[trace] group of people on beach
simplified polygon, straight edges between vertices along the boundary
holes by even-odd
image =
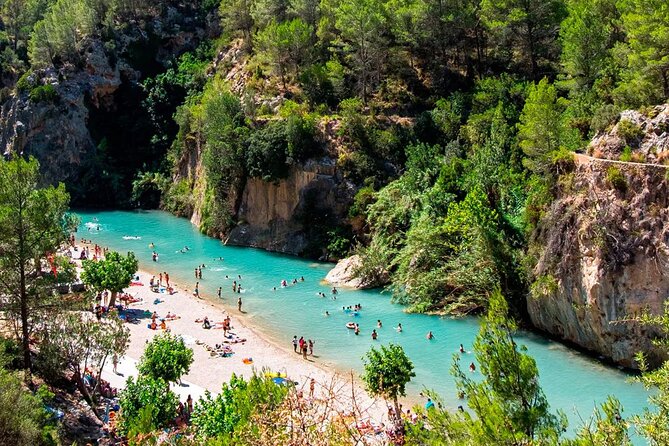
[[[306,341],[302,335],[298,340],[297,336],[294,336],[292,341],[294,352],[302,355],[304,359],[307,359],[307,355],[313,356],[313,350],[315,342],[310,339],[307,340]]]

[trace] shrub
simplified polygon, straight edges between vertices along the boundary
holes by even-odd
[[[629,144],[634,143],[641,139],[644,133],[640,126],[628,120],[624,119],[618,123],[617,128],[617,134],[622,138]]]
[[[369,186],[365,186],[358,190],[354,198],[353,203],[349,209],[349,216],[352,217],[362,216],[366,215],[368,206],[374,202],[375,198],[375,193],[373,187]]]
[[[621,154],[619,159],[624,162],[628,162],[632,161],[632,151],[630,146],[626,146],[623,150]]]
[[[144,375],[170,382],[178,381],[183,374],[188,372],[193,361],[193,350],[187,347],[182,338],[168,333],[164,333],[153,338],[151,342],[147,344],[143,355],[138,366],[139,372]]]
[[[31,72],[26,72],[19,78],[16,84],[17,90],[21,92],[30,92],[35,85]]]
[[[621,171],[616,167],[612,166],[607,169],[607,180],[613,187],[622,192],[625,192],[627,189],[627,181],[625,177]]]
[[[29,94],[29,99],[35,103],[46,102],[55,102],[58,98],[58,94],[52,84],[46,84],[48,85],[39,86],[32,89]]]
[[[178,404],[178,400],[175,394],[169,390],[168,384],[163,379],[157,379],[147,376],[139,376],[135,381],[132,376],[127,379],[126,388],[120,393],[120,404],[122,411],[120,426],[122,432],[127,432],[139,425],[160,428],[169,424],[175,417]],[[142,412],[144,407],[151,407],[151,409],[146,409]]]
[[[606,104],[596,110],[592,118],[590,123],[591,129],[597,132],[605,131],[608,128],[613,124],[614,124],[620,113],[616,106],[610,104]]]
[[[289,174],[287,158],[287,150],[286,131],[282,121],[278,121],[270,123],[264,127],[254,132],[249,139],[248,148],[246,151],[246,166],[251,177],[261,178],[266,181],[273,181],[284,178]]]

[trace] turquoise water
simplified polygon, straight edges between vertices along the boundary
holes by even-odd
[[[321,282],[332,265],[247,248],[226,247],[218,240],[201,235],[188,221],[162,212],[113,212],[78,212],[83,221],[78,236],[121,252],[134,251],[140,261],[140,269],[169,272],[172,281],[192,291],[195,282],[193,269],[200,264],[206,264],[200,284],[201,293],[216,299],[216,289],[223,287],[223,305],[236,306],[237,297],[242,296],[244,309],[251,323],[267,335],[290,349],[293,335],[316,339],[314,352],[322,362],[346,370],[362,371],[361,357],[373,344],[393,342],[401,344],[415,365],[416,376],[407,388],[414,397],[425,387],[436,390],[452,408],[462,403],[455,397],[455,384],[449,373],[453,357],[461,342],[468,351],[479,328],[476,318],[455,319],[402,313],[403,307],[390,303],[390,296],[376,291],[340,290],[336,300],[331,299],[330,287]],[[603,402],[608,394],[614,393],[623,404],[626,416],[640,412],[646,405],[647,394],[640,385],[627,383],[628,375],[538,335],[522,332],[517,337],[518,342],[527,346],[529,353],[536,359],[540,373],[540,381],[552,407],[564,410],[569,419],[571,430],[578,425],[581,418],[587,419],[596,404]],[[342,306],[352,306],[358,303],[363,304],[359,317],[342,312]],[[232,280],[242,275],[243,294],[232,294]],[[280,287],[281,279],[291,280],[302,276],[306,280],[284,288]],[[361,332],[358,336],[344,326],[352,320],[360,325]],[[382,320],[383,328],[377,329],[378,341],[372,341],[370,335],[378,319]],[[150,244],[154,242],[159,258],[157,263],[152,262]],[[465,366],[474,359],[470,352],[462,361]],[[428,342],[425,336],[430,329],[436,338]],[[400,334],[394,328],[399,322],[404,328]],[[184,253],[178,251],[186,245],[191,249]],[[124,236],[142,237],[124,240]],[[327,297],[319,297],[318,292],[324,292]]]

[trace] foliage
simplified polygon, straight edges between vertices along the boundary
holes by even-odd
[[[129,252],[124,256],[117,252],[111,251],[106,254],[104,259],[95,261],[86,259],[83,263],[83,270],[81,276],[82,280],[96,291],[100,292],[107,290],[111,292],[109,307],[114,307],[116,295],[124,289],[129,286],[133,276],[136,272],[138,267],[138,262],[133,252]]]
[[[121,408],[121,414],[119,426],[121,431],[126,433],[133,428],[138,429],[138,420],[142,420],[142,425],[161,428],[170,424],[176,416],[178,402],[178,398],[169,388],[165,381],[148,376],[141,375],[135,380],[132,376],[127,379],[125,388],[120,392],[119,401]]]
[[[0,446],[37,446],[58,444],[57,428],[50,419],[44,405],[44,401],[38,395],[34,395],[24,387],[18,374],[10,372],[0,366]]]
[[[83,396],[96,412],[96,395],[101,374],[109,357],[115,355],[119,357],[123,356],[128,347],[130,333],[119,318],[114,316],[105,319],[99,322],[95,321],[90,314],[75,312],[67,312],[54,319],[44,330],[42,334],[45,341],[40,345],[40,361],[51,365],[51,372],[61,372],[65,370],[72,372],[74,380]],[[89,389],[84,381],[85,370],[92,365],[96,365],[97,373],[95,379],[96,385]]]
[[[30,100],[37,103],[44,102],[55,102],[58,98],[58,94],[53,85],[47,84],[33,88],[30,92],[29,96]]]
[[[619,136],[624,139],[627,144],[635,144],[643,136],[644,132],[638,125],[628,120],[624,119],[617,124],[616,131]]]
[[[62,184],[45,188],[39,187],[39,166],[35,159],[17,158],[8,162],[0,162],[0,293],[8,298],[4,308],[11,320],[15,321],[20,330],[16,338],[21,339],[23,354],[23,367],[30,369],[32,365],[29,343],[36,322],[44,317],[43,312],[49,309],[53,296],[53,289],[42,273],[42,263],[47,253],[54,252],[67,237],[74,226],[73,221],[66,213],[69,201],[69,197]]]
[[[466,413],[458,418],[470,425],[470,431],[477,440],[477,444],[525,444],[533,442],[556,442],[566,425],[564,414],[555,415],[550,412],[548,402],[539,384],[536,362],[527,354],[524,346],[518,346],[513,339],[513,333],[516,329],[515,323],[507,318],[508,308],[505,300],[499,291],[495,291],[490,297],[488,313],[482,322],[480,330],[474,344],[476,357],[483,380],[479,381],[472,378],[460,367],[460,357],[457,353],[454,359],[453,372],[459,390],[466,394],[468,407],[474,412],[475,418]]]
[[[628,186],[627,181],[625,177],[619,168],[610,165],[607,169],[606,179],[613,187],[622,192],[626,191]]]
[[[138,365],[138,369],[141,374],[156,379],[161,379],[167,382],[174,382],[179,380],[182,375],[188,372],[193,361],[193,350],[185,346],[183,338],[169,333],[164,333],[154,337],[146,346],[144,353]]]
[[[398,397],[405,396],[405,386],[415,375],[412,362],[406,355],[402,347],[392,343],[387,346],[381,345],[379,349],[372,347],[363,358],[364,366],[364,372],[361,377],[368,391],[373,395],[377,395],[393,401],[397,415],[399,412]]]
[[[253,424],[253,417],[262,413],[272,413],[281,405],[288,392],[288,388],[284,386],[278,386],[269,378],[255,373],[248,381],[233,374],[229,382],[223,384],[221,392],[213,398],[209,392],[195,404],[192,416],[192,424],[196,427],[197,435],[203,439],[217,439],[223,444],[237,444],[240,438],[258,435],[260,431],[260,427]]]

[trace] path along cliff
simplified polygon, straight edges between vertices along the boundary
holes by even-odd
[[[667,166],[651,161],[664,160],[664,152],[654,152],[647,163],[619,160],[627,145],[619,143],[619,123],[606,135],[598,135],[588,149],[598,157],[576,153],[573,171],[560,177],[557,196],[536,230],[530,243],[530,253],[536,260],[533,272],[534,282],[527,300],[527,310],[532,323],[538,328],[556,337],[607,357],[622,365],[636,367],[634,355],[642,351],[648,353],[650,363],[657,364],[666,357],[651,341],[661,334],[654,328],[640,324],[634,319],[646,312],[658,314],[664,310],[669,292],[669,187]],[[641,157],[645,139],[652,138],[656,147],[664,147],[669,138],[665,130],[655,133],[669,118],[669,106],[663,106],[654,118],[641,119],[636,113],[637,125],[642,129],[633,156]],[[601,151],[604,145],[610,150]]]

